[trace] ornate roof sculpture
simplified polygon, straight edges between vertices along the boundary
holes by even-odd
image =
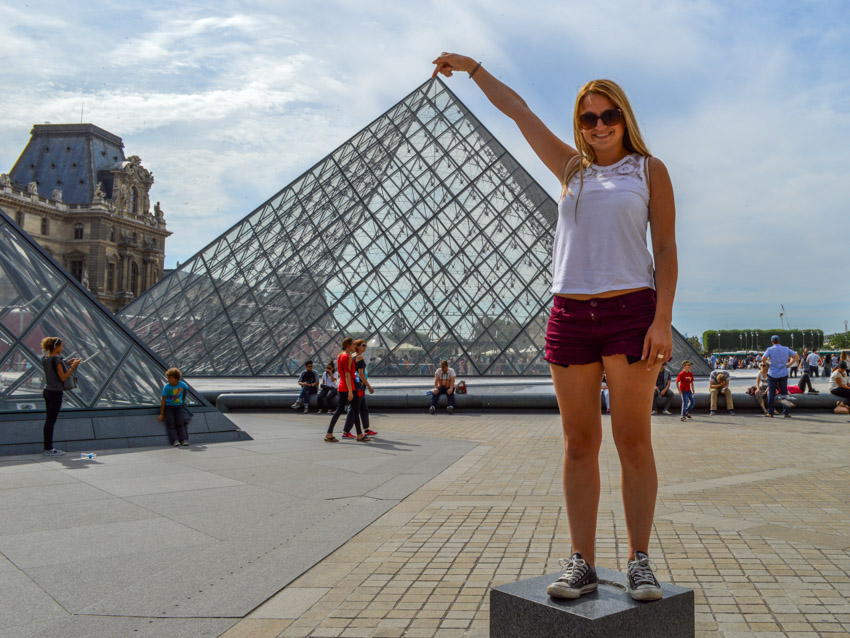
[[[369,366],[370,375],[432,375],[443,358],[460,374],[507,375],[549,375],[542,353],[550,302],[552,237],[557,218],[556,203],[440,80],[430,79],[121,311],[118,316],[163,358],[177,363],[191,376],[298,375],[305,360],[334,361],[344,335],[381,341]]]

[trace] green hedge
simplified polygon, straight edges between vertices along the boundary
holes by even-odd
[[[822,330],[816,329],[757,329],[728,329],[724,330],[704,331],[703,336],[703,345],[706,352],[722,351],[757,350],[763,351],[770,346],[770,337],[775,334],[779,336],[782,344],[801,352],[804,345],[811,349],[814,341],[819,348],[824,344],[824,334]],[[754,335],[758,331],[758,338]]]

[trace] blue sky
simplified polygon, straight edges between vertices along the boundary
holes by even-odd
[[[577,88],[590,79],[609,76],[626,88],[651,151],[668,165],[677,197],[680,274],[673,324],[691,334],[717,328],[776,327],[782,303],[793,327],[841,331],[849,314],[846,258],[850,220],[850,74],[850,2],[609,1],[605,3],[474,0],[466,2],[222,2],[214,9],[201,2],[147,2],[143,6],[109,1],[12,3],[0,2],[0,171],[8,171],[25,145],[33,123],[80,121],[92,122],[124,138],[126,153],[139,155],[156,177],[151,200],[161,201],[172,235],[167,244],[167,265],[183,261],[425,80],[433,57],[443,49],[471,54],[516,90],[555,132],[571,142],[570,113]],[[455,76],[448,84],[555,198],[559,186],[528,148],[512,123],[491,107],[465,75]]]

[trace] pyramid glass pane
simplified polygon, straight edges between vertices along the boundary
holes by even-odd
[[[430,376],[444,357],[462,374],[511,375],[549,375],[548,365],[543,359],[546,322],[551,301],[551,253],[558,206],[440,80],[428,81],[207,246],[203,251],[118,313],[122,321],[139,330],[154,351],[194,376],[298,375],[305,360],[333,361],[343,335],[370,340],[370,375]]]
[[[79,283],[60,267],[2,211],[0,211],[0,413],[12,413],[24,410],[44,410],[41,341],[47,336],[59,336],[65,344],[63,356],[67,358],[81,357],[85,360],[77,369],[77,388],[65,392],[62,410],[159,407],[160,390],[164,380],[165,367],[148,352],[144,344],[92,298]],[[137,326],[154,342],[164,344],[163,314],[137,318]],[[190,403],[209,405],[201,399],[193,396]],[[146,307],[156,307],[154,303],[146,303]]]

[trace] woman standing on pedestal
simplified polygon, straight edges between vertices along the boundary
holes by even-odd
[[[565,443],[564,484],[573,555],[563,562],[564,574],[546,590],[552,597],[575,598],[596,589],[595,538],[600,487],[598,458],[602,435],[598,393],[604,371],[609,386],[613,435],[622,467],[622,491],[629,545],[628,579],[630,595],[637,600],[656,600],[663,595],[647,556],[657,491],[657,476],[651,440],[650,413],[658,368],[672,356],[671,314],[677,279],[674,196],[665,164],[651,156],[642,139],[632,109],[621,87],[609,80],[592,80],[579,91],[572,116],[576,149],[555,136],[529,108],[523,99],[470,57],[444,53],[435,60],[435,74],[466,71],[493,104],[514,121],[536,154],[559,180],[562,188],[553,257],[553,306],[547,330],[546,352],[559,404]],[[647,224],[651,228],[652,255],[646,245]]]

